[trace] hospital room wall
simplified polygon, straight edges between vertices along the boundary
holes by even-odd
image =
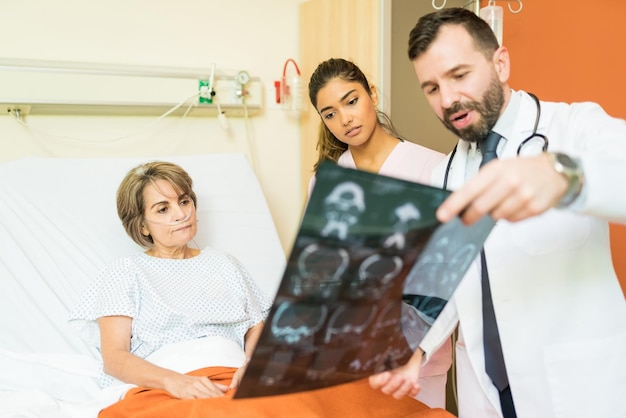
[[[217,72],[235,73],[244,69],[253,77],[259,77],[265,90],[263,111],[247,120],[242,117],[228,117],[228,130],[223,129],[215,116],[169,117],[154,123],[158,116],[128,116],[26,115],[26,128],[6,114],[0,114],[0,162],[31,156],[58,157],[106,157],[186,155],[212,153],[245,152],[254,165],[284,248],[290,248],[301,216],[300,159],[300,124],[298,118],[273,104],[273,81],[280,77],[286,59],[298,56],[298,0],[251,1],[247,0],[132,0],[111,0],[104,2],[25,0],[4,8],[0,16],[0,58],[71,61],[162,67],[208,68],[215,62]],[[181,101],[188,95],[181,92]]]
[[[623,77],[626,72],[626,57],[623,53],[623,41],[626,37],[626,29],[623,18],[626,14],[626,1],[612,0],[596,3],[566,0],[546,1],[523,1],[523,11],[518,14],[512,14],[505,8],[504,12],[503,43],[510,51],[512,64],[511,87],[533,92],[544,100],[563,101],[594,101],[600,103],[609,114],[626,120],[626,110],[623,99],[626,84]],[[611,234],[613,262],[626,296],[626,227],[622,225],[611,225]],[[624,190],[615,190],[622,195]]]

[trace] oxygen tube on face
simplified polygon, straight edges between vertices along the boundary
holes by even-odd
[[[190,204],[189,205],[191,209],[189,211],[184,217],[184,218],[170,222],[160,222],[148,219],[149,218],[144,218],[145,220],[146,221],[152,224],[158,225],[169,226],[175,226],[183,223],[189,220],[192,216],[194,212],[195,207],[193,203],[193,201],[189,200]]]

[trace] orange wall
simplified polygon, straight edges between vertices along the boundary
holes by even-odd
[[[506,0],[495,3],[504,8],[503,44],[509,48],[512,63],[511,88],[535,92],[541,99],[553,101],[594,101],[600,103],[609,114],[626,119],[626,107],[623,102],[626,91],[626,56],[622,45],[626,37],[626,3],[622,0],[607,0],[595,3],[579,0],[553,0],[547,1],[523,0],[523,8],[519,14],[512,14],[508,9]],[[626,296],[626,225],[611,225],[611,240],[614,265]],[[519,5],[511,0],[511,8],[516,9]]]

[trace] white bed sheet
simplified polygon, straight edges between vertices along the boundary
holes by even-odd
[[[117,257],[142,250],[125,233],[116,214],[115,190],[128,170],[141,162],[159,159],[176,162],[191,174],[198,199],[199,231],[196,240],[198,247],[210,246],[231,253],[240,259],[261,287],[271,296],[275,296],[285,265],[285,256],[263,194],[253,170],[243,154],[213,154],[193,156],[71,159],[31,158],[0,164],[0,417],[93,417],[102,405],[112,402],[124,387],[101,390],[96,382],[99,369],[98,354],[82,342],[67,325],[67,314],[86,286],[104,265]]]

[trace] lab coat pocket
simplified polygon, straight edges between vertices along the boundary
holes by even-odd
[[[555,345],[547,349],[544,357],[547,377],[554,409],[554,417],[560,418],[617,417],[626,417],[626,404],[623,400],[626,389],[626,359],[624,349],[626,345],[626,332],[621,335],[577,343]]]
[[[552,209],[540,216],[530,218],[512,225],[511,230],[513,241],[521,250],[530,255],[537,255],[568,251],[583,246],[590,235],[591,223],[588,217],[568,211]]]

